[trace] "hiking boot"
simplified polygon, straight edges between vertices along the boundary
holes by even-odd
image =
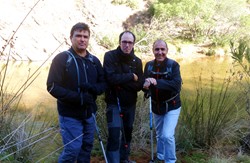
[[[164,160],[161,160],[157,158],[155,160],[154,158],[154,163],[164,163]]]
[[[121,160],[120,163],[137,163],[135,161],[129,160]]]

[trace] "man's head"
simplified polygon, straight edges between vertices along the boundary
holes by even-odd
[[[86,51],[87,48],[89,43],[90,34],[90,30],[88,25],[84,23],[79,23],[75,24],[72,28],[70,32],[70,37],[73,49],[77,52],[82,53],[80,52]]]
[[[135,36],[132,32],[128,31],[126,31],[122,32],[119,36],[119,43],[120,47],[123,52],[124,53],[126,54],[130,54],[133,49],[136,38]]]
[[[167,56],[168,51],[168,47],[166,42],[160,39],[156,40],[153,44],[153,50],[152,48],[156,61],[160,62],[164,61]]]

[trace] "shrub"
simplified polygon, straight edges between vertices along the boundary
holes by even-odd
[[[124,4],[129,7],[133,9],[137,9],[139,7],[139,3],[138,0],[112,0],[112,2],[111,3],[120,5]]]
[[[107,49],[111,49],[115,47],[117,45],[116,41],[115,41],[111,38],[107,36],[103,36],[105,37],[102,37],[102,40],[101,38],[99,44]]]
[[[196,94],[187,96],[185,90],[183,91],[182,98],[182,111],[181,116],[179,122],[178,131],[179,148],[188,149],[196,147],[201,148],[206,148],[212,146],[216,141],[221,133],[222,129],[235,123],[238,119],[238,115],[243,109],[245,105],[245,96],[242,96],[242,92],[235,88],[234,82],[231,81],[231,78],[226,79],[219,85],[216,84],[215,80],[212,75],[210,82],[210,85],[204,84],[201,75],[196,83],[197,83]]]
[[[230,34],[232,39],[233,33],[238,33],[239,28],[245,28],[246,26],[250,27],[247,23],[241,22],[241,19],[249,14],[245,13],[246,5],[245,1],[241,0],[220,1],[210,0],[205,1],[199,0],[179,0],[175,1],[169,0],[158,0],[157,2],[152,4],[149,10],[149,12],[157,18],[161,18],[165,19],[166,23],[174,21],[175,23],[175,27],[181,30],[179,37],[185,39],[191,40],[192,41],[201,42],[207,39],[214,41],[213,38],[217,39],[221,37],[228,40],[227,35]],[[237,12],[231,12],[232,10]],[[238,35],[233,35],[235,36],[237,37]]]

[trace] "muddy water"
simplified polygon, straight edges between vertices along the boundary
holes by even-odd
[[[47,92],[46,87],[46,81],[50,63],[46,63],[39,69],[38,69],[42,64],[42,62],[11,62],[8,64],[5,79],[4,77],[4,73],[6,69],[4,67],[5,63],[1,61],[1,82],[2,82],[4,78],[4,88],[8,93],[9,94],[14,94],[19,91],[24,89],[24,87],[28,87],[27,88],[23,93],[21,100],[21,104],[25,106],[27,108],[31,108],[41,106],[50,105],[47,107],[54,107],[55,99]],[[30,80],[27,81],[28,77]],[[26,84],[24,83],[27,82]]]
[[[31,79],[35,81],[24,91],[21,102],[24,105],[28,108],[31,108],[39,106],[45,106],[49,108],[55,108],[55,99],[47,92],[46,87],[46,82],[49,69],[51,61],[47,61],[38,71],[39,66],[41,66],[42,62],[10,62],[7,68],[7,73],[6,77],[4,81],[4,87],[8,93],[13,93],[17,92],[20,88],[31,75],[36,72]],[[179,60],[181,68],[181,72],[183,80],[183,87],[190,87],[192,84],[193,78],[199,76],[201,73],[204,78],[210,78],[212,73],[215,78],[219,78],[223,79],[226,75],[226,73],[232,66],[232,60],[229,58],[219,58],[211,57],[209,58],[202,58],[196,59],[192,61],[186,62],[185,59]],[[6,63],[2,61],[1,64],[1,75],[0,79],[3,80],[3,76],[5,69],[3,68]]]

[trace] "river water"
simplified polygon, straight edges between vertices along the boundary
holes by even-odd
[[[7,69],[6,76],[4,80],[4,88],[7,92],[12,94],[18,91],[29,77],[33,74],[32,80],[34,79],[33,83],[24,91],[21,102],[26,108],[32,108],[40,106],[45,106],[50,108],[54,108],[56,107],[55,103],[55,99],[47,92],[46,87],[46,82],[49,69],[51,61],[46,62],[39,70],[37,70],[42,64],[42,62],[14,62],[9,62]],[[185,61],[185,59],[181,59],[177,60],[180,64],[181,72],[183,80],[183,87],[184,89],[192,86],[194,78],[199,77],[202,73],[202,77],[206,79],[210,79],[212,74],[215,78],[220,79],[224,79],[228,71],[232,68],[232,59],[228,57],[220,57],[222,58],[214,57],[206,57],[204,58],[200,58],[190,61]],[[1,82],[3,81],[4,75],[4,70],[5,72],[4,66],[7,63],[1,62]],[[36,77],[34,76],[39,75]]]

